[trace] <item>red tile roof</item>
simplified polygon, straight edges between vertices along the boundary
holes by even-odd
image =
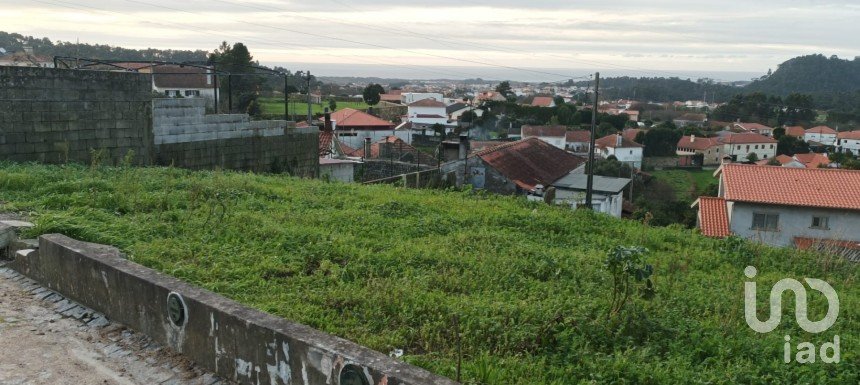
[[[531,106],[544,107],[549,107],[554,103],[554,99],[551,97],[538,96],[533,99]]]
[[[489,166],[493,168],[523,189],[530,190],[539,184],[547,186],[566,175],[585,162],[584,158],[572,155],[554,146],[536,138],[530,138],[493,147],[476,153],[475,156],[479,157]]]
[[[837,135],[838,138],[841,139],[860,140],[860,130],[854,130],[856,131],[839,132]]]
[[[566,137],[567,128],[564,126],[539,126],[523,125],[521,128],[521,132],[523,137]]]
[[[364,112],[349,108],[344,108],[331,114],[331,120],[336,122],[337,129],[340,130],[356,129],[377,130],[390,130],[394,128],[394,124]]]
[[[785,134],[790,136],[799,137],[803,137],[805,133],[805,129],[801,126],[790,126],[785,128]]]
[[[434,99],[435,98],[426,98],[428,99],[423,99],[412,103],[407,106],[412,107],[439,107],[443,108],[447,106],[443,103]]]
[[[599,148],[621,148],[640,147],[644,147],[643,145],[627,139],[622,136],[621,146],[617,146],[617,140],[618,134],[613,134],[597,139],[595,142],[595,146]]]
[[[566,142],[572,142],[585,143],[590,142],[590,131],[586,130],[573,130],[566,132]]]
[[[757,123],[735,123],[734,126],[739,128],[745,131],[755,132],[759,132],[763,130],[773,130],[773,128]]]
[[[152,68],[155,86],[161,88],[214,88],[214,82],[210,82],[210,79],[206,69],[191,67],[185,67],[166,65],[153,67]]]
[[[324,157],[332,154],[332,143],[334,136],[332,131],[328,131],[324,130],[319,132],[319,157]]]
[[[793,240],[796,248],[803,250],[813,250],[842,256],[852,262],[860,263],[860,242],[848,240],[824,239],[818,239],[803,237],[795,237]]]
[[[706,150],[712,147],[720,144],[716,138],[699,137],[687,136],[682,136],[682,138],[677,142],[677,148],[681,149]]]
[[[747,133],[735,133],[731,134],[718,138],[719,142],[727,144],[746,144],[769,143],[776,144],[778,140],[756,133],[749,132]]]
[[[721,167],[718,171],[721,175],[725,193],[724,198],[728,201],[750,202],[777,205],[860,210],[860,189],[860,171],[816,168],[791,168],[775,166],[764,166],[728,164]]]
[[[380,96],[380,100],[383,101],[396,103],[400,103],[402,100],[402,96],[399,94],[385,93],[387,94],[381,94]]]
[[[837,132],[831,128],[830,128],[826,126],[816,126],[806,131],[806,133],[823,134],[837,134]]]
[[[622,136],[626,139],[627,139],[634,142],[637,136],[640,132],[647,132],[648,130],[643,129],[627,128],[629,129],[624,129],[622,132]]]
[[[796,154],[793,158],[800,162],[804,164],[808,168],[817,168],[821,165],[829,165],[830,163],[829,157],[825,154],[811,153],[805,154]]]
[[[726,201],[721,198],[703,196],[698,199],[694,206],[698,205],[699,209],[698,214],[699,225],[702,234],[709,237],[724,238],[731,235],[728,218]]]

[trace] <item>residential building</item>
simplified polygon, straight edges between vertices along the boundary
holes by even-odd
[[[331,114],[332,126],[338,141],[343,144],[352,148],[361,148],[364,144],[365,138],[371,138],[371,141],[376,141],[384,138],[392,134],[394,130],[394,124],[364,112],[350,108],[343,108]]]
[[[438,165],[437,159],[432,155],[425,153],[410,145],[400,138],[392,135],[390,135],[378,140],[369,142],[366,142],[345,155],[354,158],[360,158],[364,160],[389,160],[395,162],[400,162],[423,165]]]
[[[806,154],[795,154],[794,156],[782,155],[778,155],[771,159],[775,159],[782,167],[805,168],[812,168],[827,167],[830,163],[829,157],[825,154],[813,153],[808,153]],[[762,160],[757,162],[758,165],[771,165],[771,160]]]
[[[600,138],[595,141],[595,152],[605,159],[613,155],[618,161],[629,164],[633,167],[638,169],[642,167],[643,153],[644,146],[640,144],[624,138],[621,134],[614,134]]]
[[[349,159],[325,158],[320,158],[319,162],[320,173],[320,179],[348,183],[355,182],[355,169],[356,165],[359,165],[363,162]]]
[[[775,139],[756,133],[734,133],[718,137],[717,140],[722,146],[722,157],[729,156],[733,162],[741,162],[749,160],[752,154],[755,154],[756,160],[769,159],[776,156],[777,142]]]
[[[805,133],[806,130],[801,126],[786,126],[785,129],[785,135],[792,136],[802,140],[804,139]]]
[[[539,107],[544,107],[551,108],[556,106],[555,102],[553,97],[543,96],[535,96],[530,106]]]
[[[448,125],[448,116],[446,110],[446,105],[440,101],[432,97],[419,100],[415,102],[408,104],[407,120],[415,124],[425,126],[432,126],[436,124],[444,125]]]
[[[742,123],[738,122],[733,125],[733,129],[737,130],[743,133],[754,133],[766,136],[773,136],[773,128],[757,123]]]
[[[523,125],[521,128],[521,138],[525,139],[534,137],[542,140],[562,150],[566,148],[566,136],[567,128],[564,126],[539,126]]]
[[[832,146],[836,145],[837,135],[836,131],[826,126],[816,126],[805,131],[804,140],[809,143],[815,142],[825,146]]]
[[[636,137],[637,137],[639,133],[647,133],[649,129],[627,128],[622,131],[622,135],[625,139],[636,142]]]
[[[36,55],[31,46],[23,46],[24,50],[19,52],[11,53],[3,55],[0,55],[0,66],[18,66],[31,67],[54,68],[53,58],[51,57],[40,55]]]
[[[854,130],[856,131],[839,132],[837,135],[837,151],[842,152],[850,152],[855,155],[860,154],[860,130]]]
[[[702,166],[721,165],[723,154],[720,153],[724,146],[719,142],[718,138],[698,137],[694,134],[689,136],[682,136],[676,147],[676,154],[680,156],[692,156],[700,154],[702,157]]]
[[[507,100],[503,94],[493,91],[480,92],[476,97],[476,100],[481,101],[499,101],[503,102]]]
[[[618,218],[622,217],[623,199],[623,191],[630,183],[632,179],[599,176],[595,175],[593,179],[592,207],[595,211],[604,213]],[[554,203],[568,205],[575,209],[585,205],[585,198],[587,187],[587,173],[572,172],[551,184],[556,190]]]
[[[505,195],[525,195],[535,192],[537,185],[549,186],[586,162],[584,158],[575,156],[542,140],[533,137],[490,147],[454,162],[448,162],[441,166],[444,174],[455,173],[458,187],[467,184],[475,188]],[[467,149],[462,152],[469,153]]]
[[[698,208],[699,225],[703,234],[716,237],[724,237],[730,234],[775,246],[792,246],[806,248],[823,244],[833,244],[860,243],[860,200],[857,195],[848,192],[860,191],[860,171],[814,168],[797,168],[732,164],[725,164],[714,174],[720,178],[718,198],[701,198],[692,205]]]
[[[141,73],[148,73],[152,74],[152,83],[153,91],[157,93],[172,97],[201,97],[207,99],[209,106],[213,107],[219,91],[215,85],[213,73],[208,69],[195,67],[172,65],[165,65],[161,66],[150,66],[137,69]]]
[[[573,130],[565,132],[565,149],[571,152],[581,154],[588,153],[590,144],[591,131],[586,130]]]

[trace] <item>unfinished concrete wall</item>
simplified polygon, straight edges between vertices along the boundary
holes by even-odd
[[[223,297],[123,259],[118,250],[107,246],[85,243],[57,234],[40,236],[39,250],[15,261],[11,267],[57,292],[153,338],[219,375],[243,384],[341,385],[341,375],[345,369],[363,377],[367,384],[408,385],[430,384],[451,385],[455,382],[401,362],[346,340],[249,308]],[[181,298],[180,305],[169,310],[169,296]],[[175,321],[180,313],[183,318],[181,323]]]
[[[92,151],[99,151],[99,156],[105,163],[116,164],[132,150],[135,154],[135,164],[147,164],[150,160],[152,141],[150,126],[151,85],[149,77],[143,74],[119,72],[85,71],[31,67],[14,67],[0,66],[0,159],[18,161],[34,161],[50,163],[80,162],[85,164],[92,160]]]
[[[155,144],[194,142],[219,139],[231,139],[260,136],[265,137],[282,135],[289,122],[283,120],[251,121],[247,114],[214,114],[206,115],[206,100],[201,98],[187,98],[183,99],[171,98],[153,99],[153,134]]]

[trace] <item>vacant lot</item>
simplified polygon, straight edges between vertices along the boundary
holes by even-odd
[[[119,246],[133,260],[279,316],[298,321],[382,351],[405,350],[405,360],[453,378],[461,354],[463,382],[473,384],[773,384],[777,383],[856,384],[860,379],[860,310],[857,266],[818,255],[708,239],[680,228],[656,228],[594,214],[470,192],[405,190],[390,186],[362,186],[228,172],[196,172],[167,168],[109,168],[0,164],[0,211],[23,212],[37,223],[31,234],[60,232],[79,239]],[[744,267],[758,267],[759,308],[764,310],[770,287],[779,279],[813,277],[827,280],[838,291],[842,313],[832,329],[817,336],[804,333],[794,320],[791,296],[785,296],[786,312],[780,327],[770,334],[755,333],[744,323]],[[654,266],[654,297],[646,301],[636,291],[620,315],[609,317],[613,281],[605,266],[606,252],[615,245],[637,245],[650,249],[645,259]],[[819,345],[838,334],[842,340],[841,364],[786,364],[782,362],[784,335]],[[827,309],[823,297],[812,294],[809,319],[819,320]]]
[[[666,182],[672,186],[675,190],[679,200],[690,201],[694,200],[704,192],[709,186],[719,184],[719,179],[713,176],[714,170],[654,170],[651,174],[657,178]]]
[[[271,114],[275,115],[284,113],[284,103],[283,98],[279,99],[273,98],[261,98],[260,100],[262,109],[264,114]],[[306,116],[307,112],[307,103],[295,101],[289,102],[290,115]],[[337,101],[337,109],[350,108],[365,110],[369,107],[365,102]],[[322,114],[325,108],[329,106],[327,100],[320,104],[311,104],[312,114]]]

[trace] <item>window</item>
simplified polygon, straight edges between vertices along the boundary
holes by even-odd
[[[774,146],[772,143],[770,146],[770,149],[773,149],[774,147]]]
[[[185,96],[200,96],[200,91],[198,90],[185,90]]]
[[[630,154],[632,155],[633,154],[633,150],[630,150],[629,153]]]
[[[739,144],[737,147],[737,150],[740,150],[741,148],[741,147]]]
[[[755,144],[754,149],[758,150],[756,149],[759,149],[759,147],[760,146],[756,145]]]
[[[764,159],[767,159],[768,157],[767,153],[766,155],[765,153],[763,156]]]
[[[749,151],[750,150],[750,146],[748,145],[746,145],[746,151]]]
[[[812,219],[812,223],[810,227],[816,229],[829,230],[829,218],[825,216],[813,216]]]
[[[752,230],[769,231],[778,231],[778,226],[779,214],[753,213],[753,219],[751,228]]]

